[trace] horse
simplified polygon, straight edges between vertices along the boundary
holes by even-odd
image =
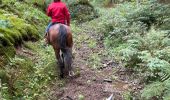
[[[67,75],[71,76],[75,73],[72,70],[72,54],[73,40],[71,31],[69,26],[62,24],[58,23],[53,25],[52,25],[49,30],[48,35],[47,33],[46,38],[48,42],[48,44],[52,45],[52,46],[54,50],[57,61],[57,65],[59,66],[60,72],[60,78],[65,78],[63,77]]]

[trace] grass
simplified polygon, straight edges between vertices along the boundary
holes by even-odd
[[[94,48],[98,45],[95,44],[97,44],[96,41],[97,40],[95,40],[91,38],[92,39],[87,40],[89,48]]]
[[[94,53],[90,55],[88,59],[88,61],[92,69],[96,69],[100,68],[102,64],[101,63],[101,57],[97,54],[99,53]]]

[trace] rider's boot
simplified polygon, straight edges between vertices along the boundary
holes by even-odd
[[[47,40],[48,36],[48,32],[46,32],[44,38],[44,44],[46,47],[49,43],[48,38]]]

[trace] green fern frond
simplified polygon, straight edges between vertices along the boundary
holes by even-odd
[[[161,82],[155,82],[151,84],[146,86],[142,92],[142,96],[141,94],[142,98],[149,100],[153,97],[155,96],[160,97],[165,89],[165,87],[163,83]]]

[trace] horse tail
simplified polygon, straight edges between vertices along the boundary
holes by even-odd
[[[63,26],[65,25],[60,25],[59,30],[59,36],[58,40],[59,46],[62,52],[65,52],[66,48],[67,36],[67,31],[65,27]]]
[[[63,55],[64,67],[66,68],[67,72],[71,71],[72,69],[71,65],[72,63],[72,52],[71,48],[67,48],[66,46],[67,40],[67,31],[65,27],[63,26],[65,25],[60,25],[59,30],[59,36],[58,41],[59,39],[59,45],[61,50],[63,54],[62,57]]]

